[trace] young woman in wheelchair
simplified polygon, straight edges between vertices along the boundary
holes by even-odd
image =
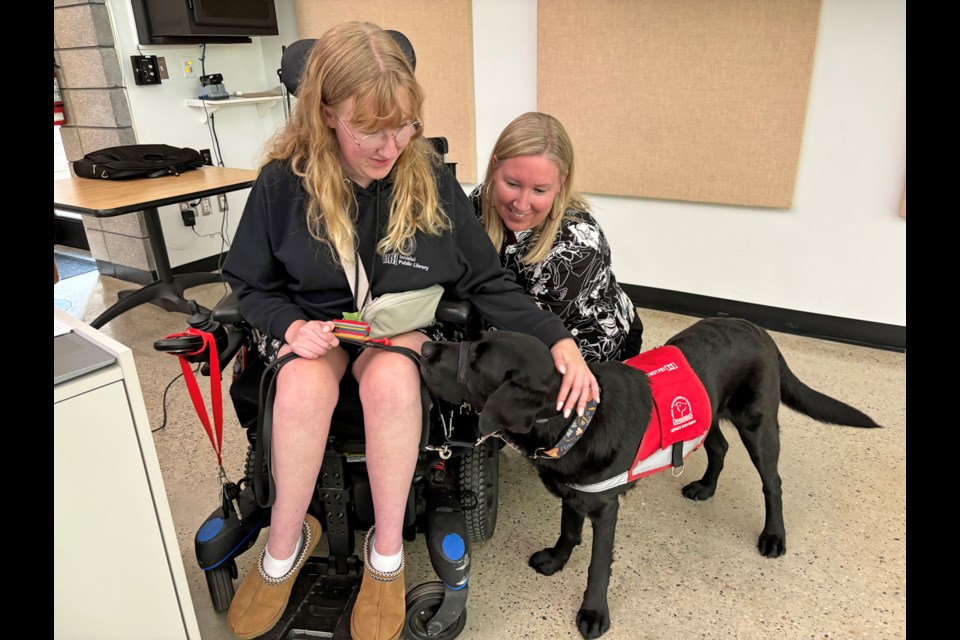
[[[532,334],[549,346],[564,381],[556,403],[567,413],[582,412],[589,399],[600,399],[597,383],[560,318],[538,307],[502,266],[459,183],[423,136],[423,91],[400,47],[388,33],[369,23],[346,23],[333,28],[319,39],[308,56],[291,118],[269,144],[264,164],[250,194],[222,273],[237,295],[242,316],[263,335],[262,354],[268,358],[297,354],[278,372],[273,417],[272,470],[276,489],[267,544],[256,566],[249,571],[230,604],[227,623],[238,638],[253,638],[274,627],[286,606],[295,578],[319,539],[321,525],[307,511],[320,468],[342,376],[351,375],[358,381],[364,416],[367,462],[376,522],[366,536],[362,584],[351,617],[351,634],[357,640],[398,638],[403,628],[405,592],[402,535],[405,506],[417,459],[422,420],[419,370],[410,359],[392,351],[366,348],[336,337],[333,322],[362,307],[342,263],[355,271],[361,264],[369,282],[370,298],[439,284],[458,297],[468,299],[493,326]],[[417,351],[429,339],[423,329],[391,337],[393,344]]]

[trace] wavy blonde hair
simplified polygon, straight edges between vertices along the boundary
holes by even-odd
[[[321,243],[336,249],[334,257],[353,256],[357,248],[357,236],[355,227],[356,203],[351,184],[344,171],[336,132],[325,124],[322,113],[323,106],[333,110],[350,98],[354,99],[353,121],[364,131],[392,130],[413,118],[420,118],[425,94],[415,78],[413,69],[393,37],[373,23],[349,22],[333,27],[317,40],[306,59],[300,80],[297,100],[286,126],[273,137],[268,148],[264,164],[274,159],[288,161],[293,173],[301,178],[309,197],[306,216],[309,233]],[[439,204],[434,170],[443,161],[419,129],[399,157],[392,172],[394,187],[386,236],[378,241],[377,252],[395,251],[408,255],[416,249],[415,235],[418,231],[437,236],[449,227],[449,221]]]
[[[535,243],[521,259],[524,264],[536,264],[544,260],[553,245],[562,223],[570,209],[589,211],[589,206],[573,188],[574,166],[574,155],[572,143],[563,125],[553,116],[537,112],[528,112],[516,118],[500,134],[490,158],[482,187],[482,212],[485,229],[498,251],[502,248],[506,237],[504,224],[496,210],[493,200],[495,174],[499,163],[508,159],[521,156],[545,156],[557,166],[562,180],[549,214],[534,230],[538,235]]]

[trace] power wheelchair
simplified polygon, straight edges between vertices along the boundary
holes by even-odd
[[[499,492],[498,441],[486,440],[478,447],[477,415],[469,406],[455,407],[433,399],[422,384],[424,415],[419,457],[408,497],[404,528],[405,541],[415,541],[417,532],[425,535],[431,562],[440,581],[426,582],[408,590],[405,634],[408,638],[442,640],[456,638],[465,627],[470,564],[470,543],[492,538],[496,526]],[[356,382],[348,373],[341,382],[340,399],[333,416],[323,463],[309,510],[319,520],[327,537],[329,557],[311,556],[296,580],[289,604],[278,625],[262,638],[348,637],[349,616],[364,564],[355,553],[355,534],[374,524],[373,505],[365,466],[362,411]],[[245,430],[248,446],[243,477],[235,484],[225,485],[220,503],[196,532],[195,548],[198,564],[204,571],[214,610],[226,611],[234,595],[234,582],[238,577],[236,558],[256,544],[260,531],[269,524],[269,507],[262,506],[265,468],[258,458],[258,423],[262,423],[265,366],[256,354],[253,329],[241,317],[234,294],[229,294],[208,313],[197,306],[187,322],[192,329],[214,336],[220,371],[233,371],[230,395],[240,426]],[[436,315],[456,339],[471,339],[479,334],[479,321],[468,302],[443,298]],[[180,334],[155,341],[154,348],[200,364],[201,375],[211,374],[202,336]]]
[[[432,566],[440,580],[420,584],[407,591],[405,636],[414,639],[446,640],[457,637],[465,627],[471,543],[490,539],[496,527],[499,489],[498,440],[487,440],[478,446],[477,414],[469,406],[455,407],[432,399],[422,384],[423,422],[419,456],[407,503],[403,535],[407,542],[424,533]],[[225,483],[221,501],[195,535],[196,558],[205,575],[214,610],[228,610],[238,576],[236,558],[251,548],[270,519],[269,501],[264,496],[270,475],[263,460],[264,443],[258,440],[264,419],[271,411],[264,389],[270,372],[256,353],[255,331],[241,316],[235,296],[231,292],[210,311],[192,304],[188,324],[193,332],[157,340],[153,347],[201,365],[200,374],[211,375],[211,365],[234,373],[229,395],[249,447],[242,478],[236,483]],[[362,574],[363,562],[355,553],[355,535],[374,524],[373,506],[365,464],[362,410],[356,381],[348,373],[341,383],[340,400],[334,412],[321,471],[308,511],[319,520],[327,537],[329,557],[311,556],[298,576],[287,607],[278,624],[261,638],[349,637],[349,617]],[[479,334],[480,321],[469,302],[443,298],[437,310],[437,319],[455,339],[473,339]],[[278,73],[288,91],[295,96],[299,73],[313,40],[301,40],[286,48]],[[216,343],[217,363],[207,362],[204,338],[204,333]],[[414,65],[413,48],[402,34],[391,32]],[[447,152],[445,139],[430,139],[441,153]]]

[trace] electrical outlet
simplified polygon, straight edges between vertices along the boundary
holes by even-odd
[[[183,222],[185,226],[192,227],[196,225],[196,215],[194,210],[189,208],[183,209],[181,204],[181,214]]]
[[[209,197],[204,197],[201,202],[202,204],[202,211],[201,215],[205,216],[210,215],[213,213],[211,202]]]
[[[218,197],[218,205],[221,212],[225,213],[229,211],[229,207],[226,194],[218,194],[217,199]]]
[[[198,151],[202,157],[204,166],[205,165],[213,166],[214,165],[210,149],[202,149]]]
[[[185,78],[193,78],[197,77],[196,69],[195,64],[195,59],[191,57],[181,57],[181,68],[183,71]]]

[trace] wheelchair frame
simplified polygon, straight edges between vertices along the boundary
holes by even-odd
[[[489,540],[495,530],[499,491],[498,456],[501,443],[491,438],[475,448],[477,413],[468,405],[454,407],[432,400],[423,384],[424,416],[420,450],[407,505],[403,535],[408,542],[423,532],[433,568],[440,580],[421,584],[408,590],[405,634],[412,638],[448,640],[459,636],[465,625],[469,581],[471,541]],[[311,556],[299,574],[281,621],[262,638],[310,637],[320,633],[348,637],[349,617],[362,574],[362,560],[355,554],[356,534],[373,524],[373,508],[366,471],[362,433],[362,412],[352,376],[346,375],[341,385],[341,402],[335,411],[319,477],[308,511],[318,518],[327,536],[329,556]],[[249,445],[243,474],[232,495],[225,491],[219,506],[213,510],[194,536],[197,562],[204,571],[213,607],[219,613],[229,608],[238,574],[236,558],[254,546],[261,530],[269,525],[270,509],[259,504],[252,481],[256,473],[257,419],[262,372],[266,369],[254,350],[254,331],[241,317],[234,294],[229,294],[208,314],[197,308],[187,321],[193,328],[212,333],[217,339],[220,371],[233,367],[234,377],[229,393]],[[436,315],[460,339],[468,339],[479,332],[479,321],[468,302],[442,299]],[[180,355],[202,348],[192,336],[155,341],[155,349]],[[210,363],[201,366],[201,375],[210,375]]]

